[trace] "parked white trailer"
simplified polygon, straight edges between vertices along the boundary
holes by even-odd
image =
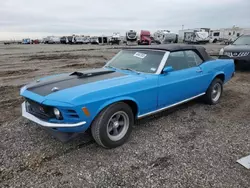
[[[91,45],[92,44],[99,44],[99,41],[97,36],[94,36],[90,38]]]
[[[192,32],[193,33],[198,31],[199,33],[199,31],[204,32],[202,31],[207,32],[209,33],[210,29],[211,28],[195,28],[193,29],[187,29],[179,30],[178,36],[178,40],[179,42],[183,42],[184,41],[185,33],[189,33]]]
[[[199,28],[201,29],[197,29],[185,31],[184,32],[183,42],[187,43],[200,44],[204,44],[209,42],[209,30],[207,29]]]
[[[72,38],[73,44],[86,44],[90,43],[90,37],[84,36],[73,36],[73,40]]]
[[[60,38],[61,37],[53,36],[48,36],[47,39],[46,43],[47,42],[49,44],[57,44],[61,43]]]
[[[168,30],[159,30],[157,31],[153,34],[154,40],[158,41],[162,44],[173,43],[177,43],[178,41],[178,35],[174,33],[172,33]]]
[[[102,35],[103,36],[99,36],[98,38],[99,44],[105,45],[103,44],[108,44],[109,40],[110,37]]]
[[[137,45],[138,36],[136,31],[134,30],[130,30],[126,32],[126,44],[129,45]]]
[[[244,35],[250,34],[250,28],[245,28],[233,27],[231,28],[223,28],[214,30],[210,30],[210,42],[214,43],[218,41],[220,42],[223,41],[228,42],[233,41],[239,37],[239,36]]]
[[[114,32],[111,37],[109,41],[109,43],[113,45],[114,44],[118,44],[119,45],[121,41],[120,33],[118,32]]]

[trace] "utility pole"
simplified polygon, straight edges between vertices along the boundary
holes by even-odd
[[[184,25],[182,25],[182,31],[184,29]]]

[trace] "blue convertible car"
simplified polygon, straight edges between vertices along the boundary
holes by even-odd
[[[63,133],[68,135],[90,130],[96,142],[100,145],[106,148],[113,148],[122,145],[128,138],[131,132],[135,119],[141,118],[161,111],[202,96],[205,102],[209,104],[217,104],[220,98],[223,90],[223,84],[230,80],[234,74],[235,70],[233,59],[213,59],[208,55],[203,47],[187,45],[169,44],[171,45],[164,45],[141,47],[125,48],[116,55],[102,68],[85,71],[79,71],[47,77],[37,80],[23,87],[20,92],[26,101],[22,104],[22,115],[26,118],[42,126],[59,135]]]

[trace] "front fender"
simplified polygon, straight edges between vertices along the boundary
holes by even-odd
[[[99,107],[97,111],[96,116],[106,107],[117,102],[125,101],[128,100],[132,101],[136,104],[138,108],[138,112],[137,112],[139,115],[139,106],[137,102],[134,98],[130,97],[116,97],[118,98],[114,98],[112,99],[107,101]]]

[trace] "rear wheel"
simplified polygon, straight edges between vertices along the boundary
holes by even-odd
[[[205,102],[211,105],[217,104],[218,103],[223,91],[223,83],[221,79],[217,78],[215,78],[212,82],[207,90],[205,95],[204,98]]]
[[[91,126],[91,130],[93,137],[98,144],[106,148],[114,148],[119,146],[125,143],[131,133],[133,124],[134,124],[134,116],[132,111],[130,107],[126,104],[122,102],[121,102],[110,105],[103,110],[99,114],[94,121]]]

